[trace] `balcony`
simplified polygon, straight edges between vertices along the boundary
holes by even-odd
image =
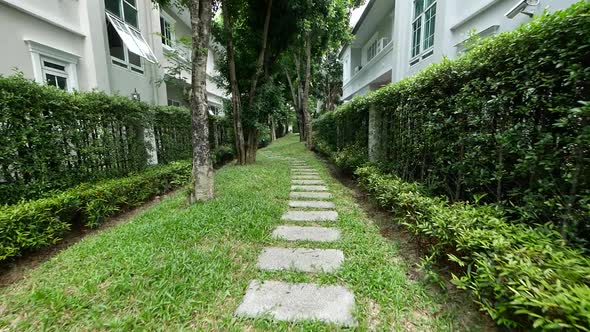
[[[343,84],[343,100],[348,100],[357,94],[364,94],[370,90],[372,90],[371,87],[379,86],[391,82],[391,74],[393,63],[393,44],[390,40],[374,57],[357,71],[352,73],[352,76]]]

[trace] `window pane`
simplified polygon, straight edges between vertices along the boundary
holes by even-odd
[[[123,42],[119,36],[116,31],[110,23],[107,23],[108,40],[109,46],[110,55],[119,59],[125,61]]]
[[[412,44],[412,53],[411,51],[412,57],[413,57],[419,54],[420,52],[420,46],[422,30],[422,23],[421,18],[420,18],[413,23],[412,29],[413,33]]]
[[[427,49],[433,46],[434,42],[435,25],[436,7],[437,6],[434,6],[428,10],[425,14],[425,22],[424,49]]]
[[[415,4],[414,2],[415,7],[414,18],[415,18],[423,12],[424,6],[423,8],[424,2],[424,0],[415,0]]]
[[[141,67],[142,65],[140,56],[134,53],[129,51],[128,53],[129,59],[129,63],[138,67]]]
[[[124,20],[131,25],[137,28],[138,28],[138,23],[137,10],[132,7],[128,4],[124,2]]]
[[[435,2],[437,0],[425,0],[426,4],[425,4],[424,8],[427,8]]]
[[[46,77],[46,81],[47,85],[54,86],[59,88],[63,90],[67,90],[67,79],[64,77],[62,77],[46,73],[45,75]]]
[[[58,87],[63,90],[67,90],[67,79],[63,77],[58,76],[56,77],[57,85]]]
[[[45,67],[56,69],[65,72],[65,66],[60,65],[46,61],[43,61],[44,68]]]
[[[105,0],[105,9],[114,14],[120,17],[121,17],[120,2],[120,0]]]
[[[162,42],[163,44],[167,44],[166,39],[165,26],[165,22],[163,18],[164,17],[160,17],[161,34],[162,38]]]
[[[136,1],[134,0],[123,0],[127,3],[136,8],[137,8],[136,3]]]
[[[138,52],[133,52],[137,54],[142,53],[143,53],[148,61],[149,61],[156,64],[157,60],[151,49],[143,37],[138,31],[131,29],[129,29],[134,41],[138,48]]]

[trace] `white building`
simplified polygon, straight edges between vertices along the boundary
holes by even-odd
[[[182,91],[190,85],[190,74],[182,73],[177,85],[162,82],[168,63],[165,52],[179,52],[190,62],[190,53],[175,42],[182,37],[191,38],[189,11],[157,7],[149,0],[0,0],[0,43],[2,50],[0,65],[0,74],[11,75],[16,70],[23,72],[25,77],[33,79],[42,84],[51,84],[70,91],[77,90],[86,91],[96,89],[112,94],[138,97],[143,101],[156,105],[185,105]],[[209,79],[207,83],[208,101],[212,109],[219,109],[227,95]],[[216,75],[214,52],[210,49],[207,67],[208,78]]]
[[[350,45],[345,46],[339,55],[343,65],[343,100],[348,100],[357,95],[363,95],[384,85],[413,75],[431,63],[440,62],[443,57],[455,58],[466,50],[467,40],[474,35],[485,37],[505,31],[510,31],[531,20],[531,16],[540,14],[545,10],[554,11],[568,7],[579,0],[386,0],[367,0],[366,6],[360,18],[353,28],[354,38]]]

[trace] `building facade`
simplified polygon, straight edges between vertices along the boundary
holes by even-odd
[[[0,0],[0,43],[4,49],[0,63],[0,74],[9,75],[19,70],[26,77],[43,84],[53,85],[68,91],[89,91],[95,89],[109,93],[138,98],[145,102],[156,105],[187,106],[186,93],[190,85],[190,73],[181,71],[174,74],[175,80],[163,80],[172,64],[167,54],[176,54],[175,59],[190,61],[190,50],[176,41],[191,36],[189,11],[158,7],[148,0]],[[214,47],[210,47],[207,69],[208,78],[207,87],[210,110],[215,113],[221,110],[222,102],[228,96],[212,82],[211,78],[216,75]]]
[[[513,30],[519,26],[530,21],[532,16],[541,14],[544,10],[553,11],[569,7],[578,0],[404,0],[369,0],[360,18],[353,28],[354,40],[341,50],[340,59],[343,66],[343,100],[347,101],[358,95],[364,95],[389,83],[396,82],[413,75],[430,64],[440,62],[444,57],[455,58],[468,49],[469,45],[468,41],[473,36],[488,37],[501,32]]]

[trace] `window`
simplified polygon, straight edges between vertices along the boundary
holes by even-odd
[[[179,107],[181,106],[180,102],[176,100],[168,99],[167,102],[168,102],[168,106],[174,106]]]
[[[45,58],[43,57],[41,61],[42,65],[43,76],[46,83],[48,85],[54,86],[67,91],[68,89],[68,73],[66,72],[66,68],[67,64]]]
[[[170,47],[174,47],[174,42],[175,38],[173,29],[174,25],[174,21],[170,18],[168,16],[164,16],[163,11],[160,17],[160,23],[162,40],[162,44]]]
[[[50,85],[66,91],[73,91],[78,88],[77,73],[77,63],[80,56],[31,40],[24,40],[29,47],[31,54],[33,72],[36,83]]]
[[[112,14],[116,16],[125,22],[131,25],[136,28],[139,28],[138,23],[138,13],[136,5],[136,0],[105,0],[105,8]]]
[[[419,57],[425,58],[431,54],[432,48],[434,45],[434,41],[436,9],[436,0],[414,0],[414,19],[412,23],[412,43],[411,52],[412,64],[419,62]]]
[[[367,56],[366,54],[367,59],[367,63],[368,62],[374,58],[377,54],[378,53],[377,49],[378,45],[378,41],[376,38],[370,45],[367,50]]]
[[[106,0],[105,4],[107,11],[107,31],[109,46],[109,50],[111,55],[112,63],[118,66],[129,69],[138,73],[144,73],[143,62],[142,57],[150,62],[156,63],[157,59],[149,46],[137,28],[137,9],[135,8],[136,0]]]

